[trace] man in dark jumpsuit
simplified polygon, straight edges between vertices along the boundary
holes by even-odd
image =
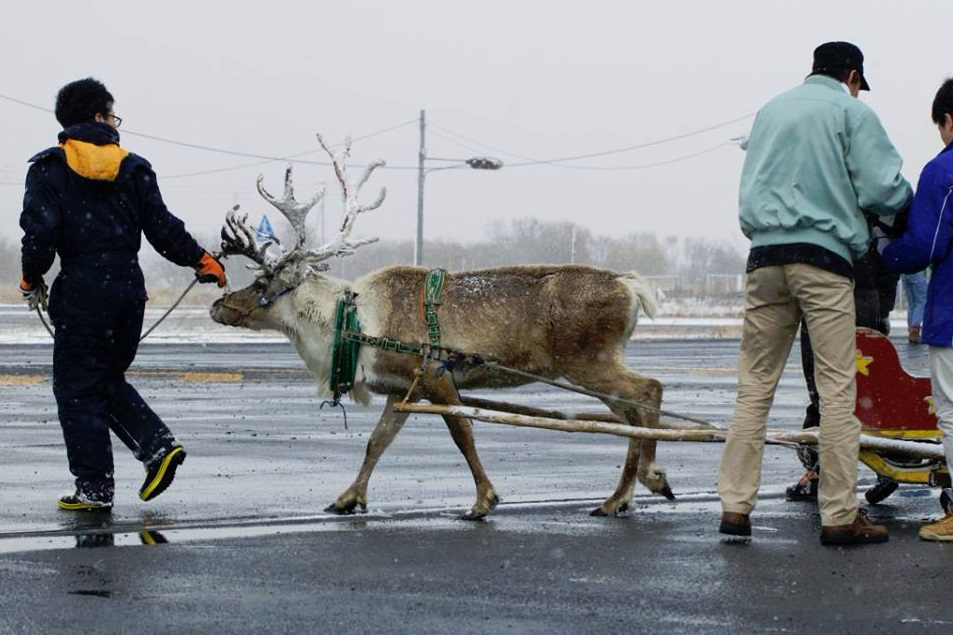
[[[59,145],[40,152],[31,159],[20,223],[23,230],[21,292],[33,308],[47,300],[43,277],[59,254],[61,267],[49,297],[49,315],[55,327],[53,359],[53,385],[71,473],[75,476],[75,491],[60,498],[57,505],[64,510],[109,510],[113,506],[114,482],[110,430],[143,462],[147,475],[138,495],[148,501],[167,489],[187,452],[123,376],[136,354],[147,296],[137,257],[143,233],[159,254],[178,265],[195,267],[199,281],[226,285],[223,267],[199,245],[164,204],[152,168],[146,160],[121,148],[117,129],[122,120],[113,113],[113,97],[101,82],[89,77],[64,86],[57,95],[55,116],[64,129],[58,135]]]

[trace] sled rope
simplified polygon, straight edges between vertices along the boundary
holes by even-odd
[[[724,429],[724,427],[704,419],[689,416],[658,408],[651,405],[620,397],[596,392],[509,367],[492,360],[486,360],[482,355],[465,353],[444,347],[434,349],[424,346],[407,344],[399,340],[376,337],[354,331],[346,330],[341,333],[342,339],[366,345],[386,351],[423,356],[425,366],[428,355],[435,355],[434,359],[444,361],[436,372],[445,371],[462,362],[477,365],[487,365],[499,370],[559,388],[600,399],[605,399],[633,406],[646,411],[673,418],[691,422],[717,429]],[[419,375],[413,384],[416,385]]]

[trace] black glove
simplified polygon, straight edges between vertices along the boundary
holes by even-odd
[[[872,230],[876,229],[880,229],[884,237],[892,241],[901,237],[907,231],[910,209],[909,205],[892,216],[883,217],[871,215],[868,215]],[[884,219],[893,219],[890,224],[884,222]]]

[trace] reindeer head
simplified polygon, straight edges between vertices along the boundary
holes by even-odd
[[[380,207],[386,196],[386,188],[382,188],[376,200],[368,205],[358,204],[358,195],[374,170],[384,165],[384,160],[377,160],[368,165],[356,181],[348,181],[346,174],[346,160],[350,154],[350,139],[346,140],[342,150],[334,154],[319,134],[318,142],[331,158],[336,176],[342,191],[345,216],[338,234],[329,242],[314,249],[307,249],[305,220],[308,213],[324,196],[326,191],[323,187],[307,203],[299,203],[294,196],[291,167],[286,168],[284,193],[280,199],[273,196],[264,188],[262,174],[257,178],[257,188],[261,196],[275,207],[290,222],[295,234],[295,243],[289,250],[284,249],[276,239],[268,239],[259,246],[255,229],[247,223],[247,214],[239,215],[237,206],[228,212],[221,233],[222,256],[243,255],[255,262],[250,268],[257,271],[256,281],[248,287],[224,296],[213,304],[210,311],[212,319],[223,324],[256,328],[266,328],[278,326],[264,315],[279,298],[294,290],[305,281],[318,275],[329,268],[328,260],[333,257],[343,257],[353,254],[358,247],[378,241],[376,237],[352,241],[349,237],[358,215]]]

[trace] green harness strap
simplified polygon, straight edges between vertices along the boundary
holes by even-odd
[[[357,317],[354,299],[355,294],[348,289],[343,298],[338,301],[336,311],[334,342],[332,349],[331,371],[329,382],[329,386],[333,393],[335,402],[343,395],[347,393],[353,386],[357,370],[357,364],[360,348],[360,342],[344,336],[347,331],[359,333],[361,328]]]
[[[365,345],[385,351],[418,355],[424,355],[425,351],[422,347],[418,346],[405,344],[399,340],[395,340],[367,335],[359,332],[347,330],[343,333],[344,339],[355,343],[359,345]]]
[[[440,351],[440,329],[437,313],[447,271],[440,269],[433,269],[428,272],[424,288],[424,311],[427,322],[430,345],[429,352],[420,346],[404,344],[400,341],[366,335],[361,332],[361,327],[356,313],[355,294],[349,290],[345,292],[345,296],[337,302],[329,386],[336,402],[353,387],[357,370],[357,365],[361,344],[368,345],[382,350],[423,356],[432,355]]]
[[[432,269],[428,273],[425,283],[424,292],[424,311],[428,327],[428,333],[432,350],[439,350],[440,346],[440,330],[437,311],[442,302],[440,300],[447,271],[440,269]]]

